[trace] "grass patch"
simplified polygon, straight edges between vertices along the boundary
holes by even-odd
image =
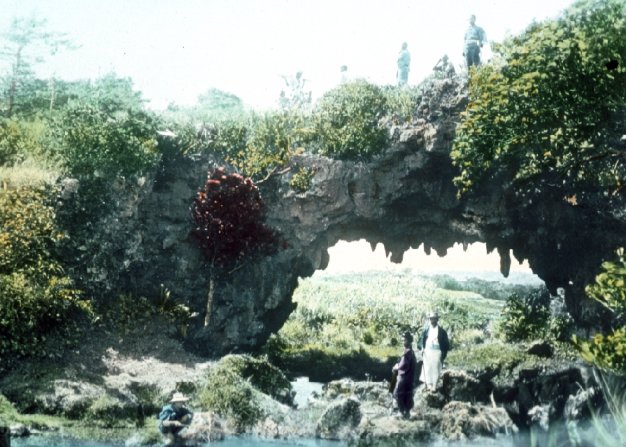
[[[59,176],[59,172],[55,168],[47,167],[28,158],[27,160],[15,166],[0,166],[0,186],[7,188],[37,187],[51,185],[55,183]]]
[[[388,377],[387,365],[391,358],[396,361],[402,350],[402,333],[408,330],[417,338],[427,323],[427,314],[432,310],[438,310],[441,316],[441,324],[448,331],[454,348],[487,339],[491,328],[500,315],[504,302],[487,298],[471,290],[459,290],[464,282],[455,282],[455,291],[440,287],[441,283],[409,272],[367,272],[347,274],[315,276],[302,281],[292,297],[298,306],[279,332],[271,337],[264,349],[273,362],[293,376],[302,374],[318,380],[330,380],[345,376],[364,379],[367,375],[378,381]],[[501,291],[502,285],[494,282],[493,287]]]
[[[322,382],[327,382],[345,377],[350,377],[360,380],[370,379],[377,380],[388,379],[393,365],[398,359],[400,353],[399,349],[379,351],[376,356],[363,349],[355,351],[342,351],[338,352],[331,349],[326,349],[315,346],[311,346],[301,349],[297,349],[286,352],[282,352],[280,356],[271,360],[292,377],[307,376],[311,381]]]

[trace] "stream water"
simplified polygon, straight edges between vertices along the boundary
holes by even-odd
[[[250,437],[232,437],[216,443],[206,444],[206,447],[214,446],[223,447],[346,447],[347,443],[323,440],[309,439],[282,441],[278,440],[266,440]],[[427,443],[417,442],[409,445],[413,447],[529,447],[533,444],[529,437],[514,439],[508,436],[496,438],[480,438],[465,442],[450,442],[442,440]],[[108,443],[84,441],[80,441],[62,438],[32,436],[27,438],[12,439],[10,447],[124,447],[124,443]],[[567,446],[571,444],[556,443],[558,444],[544,444],[549,445]],[[535,445],[544,446],[541,442]]]
[[[206,446],[233,447],[337,447],[343,447],[346,445],[338,442],[319,440],[272,441],[254,438],[244,437],[232,437],[216,443],[208,444]],[[42,437],[32,436],[28,438],[16,439],[12,439],[11,443],[11,447],[124,447],[124,443],[108,443],[79,441],[68,439],[49,437]]]
[[[469,441],[459,442],[454,442],[443,440],[436,440],[428,442],[415,442],[405,446],[410,447],[540,447],[547,446],[570,447],[591,447],[596,445],[594,439],[598,438],[598,433],[585,430],[584,437],[577,439],[571,439],[564,431],[549,433],[520,433],[514,436],[506,435],[499,435],[494,438],[477,438]],[[313,439],[283,440],[267,440],[254,437],[230,437],[223,440],[206,446],[216,445],[220,447],[347,447],[347,444],[343,442]],[[90,441],[79,441],[71,439],[51,436],[33,436],[22,438],[12,438],[10,447],[125,447],[124,443],[110,443]],[[624,447],[623,443],[616,439],[615,444],[605,441],[602,445],[607,446]],[[617,434],[613,427],[609,433]]]

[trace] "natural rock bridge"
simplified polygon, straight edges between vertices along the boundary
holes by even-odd
[[[473,196],[459,199],[452,181],[455,172],[449,154],[459,114],[468,102],[461,80],[443,79],[434,83],[420,104],[418,118],[415,123],[390,128],[393,143],[384,154],[369,162],[339,161],[311,155],[298,156],[291,160],[291,172],[271,177],[259,187],[268,208],[268,224],[279,231],[289,246],[277,254],[243,266],[217,284],[211,326],[203,327],[204,315],[198,315],[196,325],[191,327],[188,338],[190,347],[207,355],[255,349],[280,328],[294,308],[291,298],[299,277],[307,277],[328,264],[327,249],[340,240],[367,239],[372,245],[383,243],[392,260],[398,263],[406,250],[423,244],[427,253],[432,249],[442,256],[455,243],[469,244],[482,241],[500,254],[502,274],[507,275],[511,262],[510,251],[519,262],[527,258],[532,269],[553,292],[557,287],[565,288],[567,307],[581,326],[588,324],[592,308],[584,297],[583,287],[594,278],[602,260],[610,258],[623,240],[626,219],[623,209],[604,213],[546,194],[533,202],[515,196],[503,185],[496,182]],[[151,185],[123,186],[126,199],[120,202],[119,209],[100,225],[101,252],[95,254],[92,269],[107,283],[138,295],[157,296],[163,286],[178,300],[185,302],[200,313],[205,310],[208,276],[202,256],[190,236],[189,206],[205,179],[207,170],[220,162],[201,156],[180,159],[167,165]],[[290,176],[301,166],[316,169],[309,191],[298,193],[289,188]]]

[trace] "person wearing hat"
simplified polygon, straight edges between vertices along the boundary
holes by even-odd
[[[408,419],[410,416],[410,411],[413,407],[414,403],[413,399],[414,379],[417,363],[415,354],[412,348],[413,337],[410,332],[405,332],[403,336],[404,351],[398,362],[393,367],[392,372],[397,374],[397,378],[395,387],[393,391],[393,395],[396,400],[398,407],[403,418]]]
[[[419,343],[419,347],[422,351],[423,364],[420,376],[420,381],[425,383],[426,390],[436,391],[437,382],[441,373],[442,368],[449,349],[449,341],[447,333],[443,328],[438,325],[439,316],[437,312],[431,312],[429,315],[430,324],[423,330]]]
[[[166,445],[174,445],[180,432],[191,423],[194,414],[184,406],[188,399],[182,393],[176,392],[168,404],[163,407],[159,415],[159,430],[166,438]]]

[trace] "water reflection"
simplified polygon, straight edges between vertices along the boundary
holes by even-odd
[[[206,446],[217,445],[221,447],[325,447],[346,447],[345,443],[333,441],[311,439],[305,440],[263,440],[252,437],[232,437],[218,443],[206,444]],[[91,441],[79,441],[55,437],[41,436],[32,436],[25,438],[15,438],[11,440],[11,447],[124,447],[124,443],[106,443]]]

